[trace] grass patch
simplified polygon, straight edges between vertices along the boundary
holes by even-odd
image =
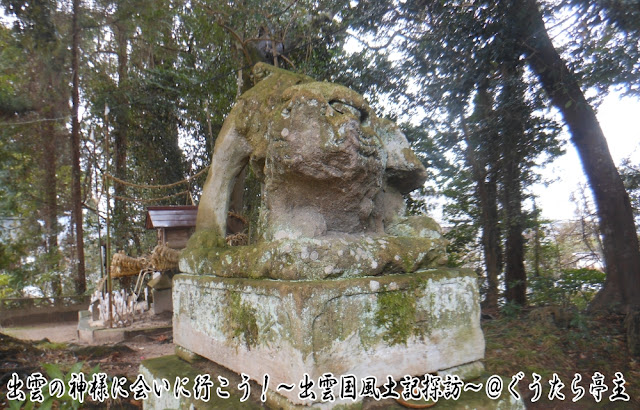
[[[66,343],[51,342],[49,341],[44,341],[43,342],[39,342],[36,346],[41,349],[46,350],[64,350],[68,348],[68,344]]]
[[[518,383],[518,389],[525,400],[528,409],[619,409],[640,408],[640,364],[628,354],[622,316],[586,316],[576,313],[580,318],[567,328],[558,326],[553,323],[531,320],[526,311],[492,320],[483,321],[482,325],[486,341],[485,366],[489,374],[498,374],[509,378],[522,370],[526,377]],[[624,375],[626,392],[631,398],[630,402],[610,402],[609,397],[614,386],[613,381],[616,372],[620,372]],[[605,375],[605,382],[608,387],[601,402],[597,403],[589,393],[591,378],[596,371]],[[556,372],[564,384],[562,392],[565,396],[565,400],[548,401],[549,381]],[[542,375],[542,398],[536,403],[529,402],[534,392],[527,387],[533,381],[532,372]],[[572,402],[574,395],[570,387],[576,372],[583,377],[579,385],[586,389],[584,397],[576,403]]]

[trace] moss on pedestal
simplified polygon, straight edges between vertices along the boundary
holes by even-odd
[[[224,312],[231,338],[238,340],[242,339],[247,348],[250,349],[258,343],[258,339],[259,333],[255,309],[249,305],[242,302],[241,293],[227,290],[225,295],[226,303],[226,308]]]
[[[403,291],[389,291],[378,294],[377,299],[377,308],[374,322],[377,327],[385,329],[382,337],[385,342],[391,346],[398,344],[407,344],[407,340],[412,336],[419,336],[423,334],[423,330],[416,324],[416,293],[414,289],[407,289]]]
[[[312,280],[367,276],[378,276],[387,274],[410,273],[423,269],[441,267],[446,261],[444,254],[445,240],[439,237],[438,231],[432,231],[432,237],[389,236],[332,238],[316,239],[310,238],[284,239],[237,247],[218,246],[220,239],[211,230],[196,233],[181,256],[180,268],[184,272],[195,274],[204,274],[226,277],[264,278],[288,280]],[[217,245],[213,247],[208,247],[212,243]]]

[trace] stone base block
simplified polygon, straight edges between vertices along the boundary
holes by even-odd
[[[157,315],[166,312],[170,312],[173,310],[172,299],[172,293],[171,289],[164,289],[160,290],[152,289],[153,301],[153,313]]]
[[[163,386],[163,380],[169,381],[169,390],[159,389],[160,393],[150,392],[147,399],[143,401],[143,408],[147,410],[188,409],[195,408],[200,410],[215,409],[248,409],[299,410],[311,409],[324,410],[336,408],[343,410],[400,410],[408,408],[425,408],[433,406],[423,401],[412,401],[401,403],[393,399],[385,399],[375,400],[369,396],[360,401],[340,405],[331,402],[319,403],[309,406],[295,405],[275,392],[269,391],[264,398],[261,394],[262,386],[250,381],[249,397],[243,397],[246,391],[238,387],[242,382],[241,376],[208,361],[200,361],[193,365],[182,360],[177,356],[173,355],[144,360],[140,366],[140,373],[149,385]],[[441,409],[514,410],[525,410],[523,400],[517,400],[509,394],[507,389],[510,379],[502,378],[504,387],[499,398],[492,399],[487,396],[484,388],[477,392],[471,390],[463,391],[457,399],[440,398],[434,408]],[[195,380],[202,375],[209,375],[214,384],[210,389],[206,401],[194,399]],[[182,385],[189,393],[189,397],[185,394],[174,394],[175,381],[177,377],[186,382]],[[474,384],[480,384],[484,386],[487,381],[487,375],[483,375],[474,380]],[[227,387],[221,388],[218,377],[223,377],[228,383]],[[218,388],[227,393],[229,397],[223,398],[218,394]],[[196,389],[203,395],[204,390]]]
[[[107,328],[100,326],[92,326],[90,322],[91,314],[89,311],[82,311],[78,313],[78,338],[84,342],[91,344],[104,344],[117,343],[125,340],[129,340],[138,335],[145,335],[149,336],[161,334],[171,331],[172,327],[170,324],[166,326],[153,326],[138,328]]]
[[[246,373],[251,379],[261,382],[265,374],[269,374],[271,389],[281,384],[297,384],[307,374],[313,381],[329,371],[338,378],[343,375],[354,375],[358,380],[374,375],[382,385],[389,374],[397,380],[406,375],[422,375],[430,373],[471,364],[483,358],[485,345],[480,325],[479,298],[475,274],[468,270],[434,269],[412,274],[316,281],[279,281],[187,275],[176,275],[173,282],[174,320],[174,343],[238,373]],[[279,392],[292,402],[302,404],[297,389]]]

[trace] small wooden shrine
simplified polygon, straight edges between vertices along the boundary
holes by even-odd
[[[195,230],[197,212],[198,206],[151,206],[147,208],[146,221],[145,225],[146,229],[156,229],[158,242],[159,245],[165,245],[173,249],[185,249],[188,240]]]

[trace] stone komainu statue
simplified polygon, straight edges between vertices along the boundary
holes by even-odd
[[[181,269],[186,272],[231,276],[267,277],[284,279],[321,278],[407,272],[442,262],[444,242],[440,237],[438,225],[428,217],[405,217],[405,207],[402,195],[420,187],[427,178],[425,169],[396,125],[389,121],[377,118],[362,96],[345,87],[331,83],[315,81],[308,77],[260,63],[252,69],[256,85],[241,96],[225,121],[215,146],[211,167],[199,205],[196,231],[183,255]],[[260,212],[260,242],[240,258],[239,250],[223,247],[230,197],[238,177],[248,163],[262,184],[262,202]]]
[[[455,374],[468,381],[480,376],[485,346],[481,327],[477,275],[471,270],[442,268],[445,243],[435,222],[424,216],[405,216],[403,195],[424,183],[427,174],[401,132],[392,123],[377,118],[360,95],[344,87],[321,82],[264,65],[255,66],[254,77],[261,80],[239,100],[227,118],[215,146],[210,173],[200,203],[196,230],[180,259],[181,274],[173,278],[174,343],[184,351],[198,354],[260,383],[265,373],[270,375],[270,388],[305,378],[317,379],[327,374],[375,377],[381,384],[390,375],[398,380],[406,375]],[[234,183],[248,163],[262,184],[259,240],[244,246],[227,246],[224,239],[227,213]],[[292,391],[274,391],[294,404],[316,406]],[[523,406],[495,401],[497,406],[519,409]],[[275,405],[288,407],[280,397]],[[354,405],[348,398],[338,404]]]

